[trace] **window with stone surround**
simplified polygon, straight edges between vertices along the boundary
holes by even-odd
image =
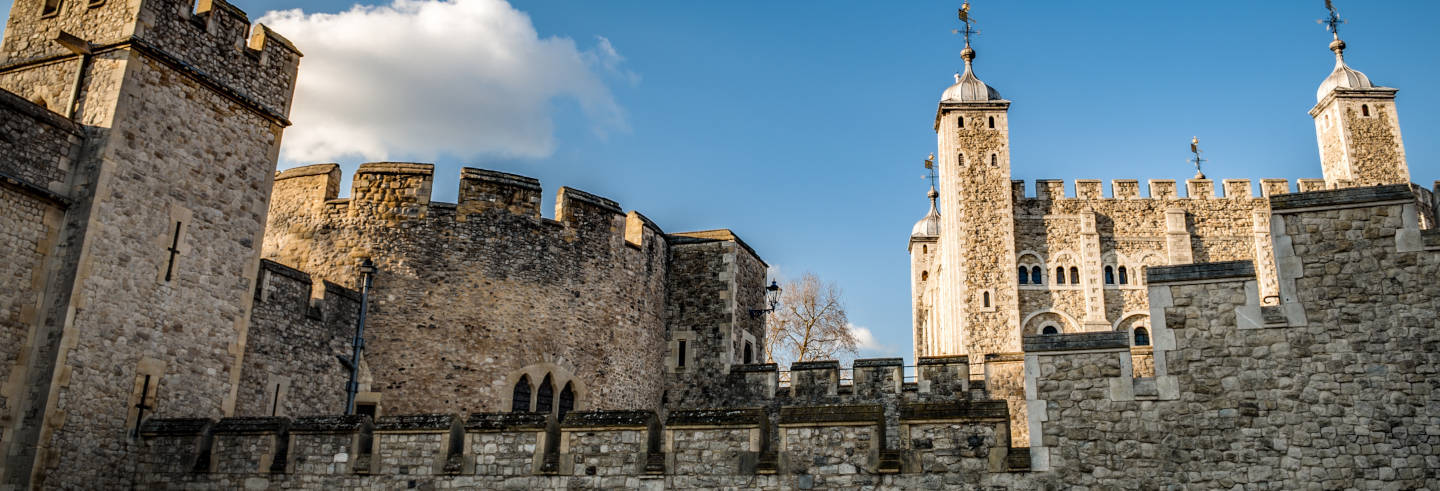
[[[1134,343],[1135,346],[1150,346],[1150,341],[1148,331],[1145,326],[1136,326],[1133,331]]]
[[[1115,285],[1115,275],[1114,268],[1108,265],[1104,267],[1104,283],[1107,285]]]
[[[1043,270],[1038,266],[1033,266],[1031,269],[1031,283],[1033,284],[1040,285],[1044,284],[1043,274]]]
[[[1017,267],[1018,281],[1019,285],[1024,285],[1029,283],[1029,272],[1027,267],[1023,265]]]
[[[552,411],[554,400],[554,387],[551,376],[547,374],[541,383],[536,393],[535,412],[541,412],[548,413]]]
[[[1019,255],[1016,272],[1018,284],[1027,286],[1043,284],[1043,275],[1042,270],[1044,263],[1037,254],[1029,252],[1024,252]]]
[[[958,116],[957,119],[957,128],[964,128],[964,117],[962,116]]]
[[[753,343],[747,340],[744,344],[743,355],[743,360],[744,364],[752,364],[754,361],[754,356]]]
[[[557,416],[562,419],[566,414],[574,409],[575,403],[575,397],[572,383],[566,382],[564,389],[560,392],[559,402],[557,410]]]
[[[1055,276],[1055,281],[1057,285],[1065,284],[1066,280],[1065,271],[1064,267],[1056,267]]]
[[[1042,326],[1041,335],[1055,335],[1060,333],[1059,328],[1053,325],[1047,325],[1043,327]]]
[[[512,397],[511,412],[526,412],[530,411],[532,387],[528,375],[522,375],[520,379],[515,385],[512,392]]]
[[[995,128],[995,121],[993,116],[988,117],[988,125],[991,129]]]
[[[964,166],[965,164],[965,156],[963,152],[957,154],[957,165],[960,166]]]
[[[1126,266],[1120,266],[1118,269],[1118,276],[1119,284],[1124,285],[1128,284],[1128,274]]]
[[[1070,284],[1079,284],[1079,271],[1077,267],[1073,266],[1069,268],[1070,280]]]
[[[991,299],[990,292],[986,291],[987,292],[982,292],[983,301],[982,306],[986,308],[991,307]]]
[[[677,357],[676,364],[677,368],[682,368],[686,366],[687,352],[687,340],[678,340]]]
[[[1361,109],[1362,107],[1362,117],[1369,117],[1370,115],[1370,111],[1367,104],[1362,104]]]

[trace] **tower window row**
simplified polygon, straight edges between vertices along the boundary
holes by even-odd
[[[985,118],[987,122],[986,123],[989,129],[995,129],[995,119],[992,115]],[[957,128],[965,128],[965,116],[957,116]],[[975,124],[979,126],[980,122]],[[978,116],[975,120],[979,120]]]

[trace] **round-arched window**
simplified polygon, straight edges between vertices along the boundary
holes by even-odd
[[[1150,340],[1147,329],[1143,326],[1138,326],[1134,328],[1134,340],[1135,346],[1150,346]]]
[[[1041,335],[1055,335],[1059,333],[1059,329],[1053,325],[1047,325],[1042,328]]]

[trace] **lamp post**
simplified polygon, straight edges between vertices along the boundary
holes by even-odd
[[[752,309],[749,311],[752,318],[757,318],[767,313],[772,312],[776,309],[779,303],[779,296],[781,288],[774,279],[772,282],[765,288],[766,292],[766,300],[768,308],[762,309]]]
[[[355,402],[358,392],[358,378],[359,360],[364,347],[364,340],[363,336],[368,304],[368,293],[373,283],[374,276],[377,270],[372,260],[366,257],[358,268],[361,275],[361,303],[354,337],[352,343],[352,355],[349,359],[350,376],[346,388],[347,394],[345,414],[350,415],[355,413]]]

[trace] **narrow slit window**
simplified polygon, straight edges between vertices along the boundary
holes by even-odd
[[[676,366],[681,368],[685,367],[687,351],[687,344],[686,340],[679,340],[677,344],[677,361]]]
[[[1367,104],[1362,104],[1362,116],[1366,117],[1370,117],[1370,112]]]
[[[960,128],[964,128],[964,118],[963,116],[959,116],[958,118],[957,116],[957,127]]]
[[[1055,274],[1055,280],[1057,285],[1061,285],[1066,282],[1065,271],[1063,267],[1057,267]]]
[[[132,432],[132,436],[138,436],[139,432],[147,413],[153,413],[155,409],[156,395],[158,387],[158,378],[148,374],[142,374],[137,376],[138,396],[134,399],[138,402],[132,407],[136,410],[136,415]]]
[[[1105,266],[1104,271],[1104,278],[1105,284],[1110,285],[1115,284],[1115,279],[1114,270],[1112,266]]]
[[[44,0],[42,7],[41,17],[44,18],[58,15],[62,4],[61,0]]]
[[[281,389],[281,384],[275,384],[273,393],[272,394],[272,412],[271,416],[278,416],[278,411],[280,403]]]
[[[965,164],[965,157],[963,153],[959,153],[958,155],[957,153],[957,165],[960,166],[964,166]]]
[[[753,346],[750,341],[745,341],[744,346],[743,355],[743,359],[745,364],[749,364],[754,363],[754,359]]]
[[[998,165],[998,158],[997,154],[993,153],[991,155],[990,163],[993,167]]]
[[[1080,279],[1079,280],[1078,268],[1072,266],[1069,271],[1070,275],[1070,284],[1078,284]]]
[[[1122,266],[1118,268],[1119,279],[1119,283],[1123,285],[1124,284],[1128,284],[1128,276],[1126,267]]]
[[[551,377],[548,373],[537,390],[536,399],[536,412],[548,413],[552,411],[554,400],[554,387]]]
[[[927,281],[928,279],[928,271],[922,271],[920,277],[922,281]]]
[[[172,280],[175,269],[177,257],[181,251],[178,249],[182,227],[182,222],[177,221],[174,228],[174,232],[172,237],[171,244],[167,249],[169,256],[164,280],[168,282]]]
[[[995,128],[995,121],[993,116],[992,116],[988,118],[988,127],[992,129]]]
[[[531,394],[532,390],[531,383],[528,378],[528,375],[523,375],[513,388],[512,397],[512,403],[511,412],[526,412],[530,410]]]
[[[983,307],[987,307],[987,308],[991,306],[991,300],[989,292],[983,292],[982,297]]]

